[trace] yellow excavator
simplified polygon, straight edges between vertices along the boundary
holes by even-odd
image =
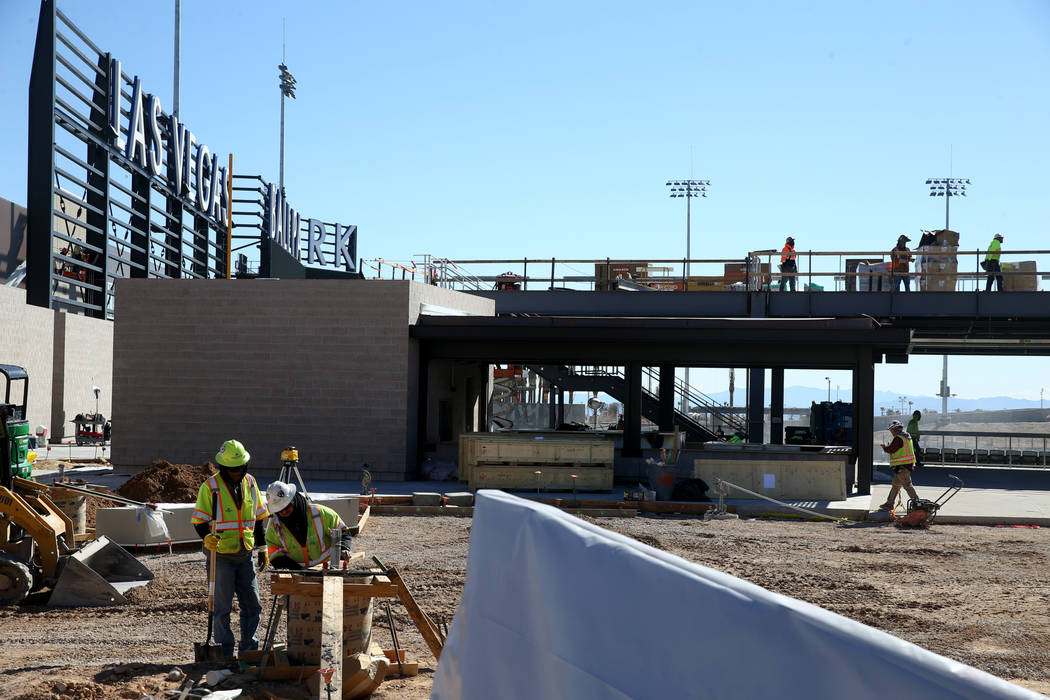
[[[48,487],[30,479],[34,456],[28,449],[29,424],[27,420],[28,376],[23,368],[12,365],[0,365],[0,373],[5,381],[3,400],[0,404],[0,605],[19,604],[33,591],[51,588],[48,605],[67,606],[102,606],[128,603],[124,593],[131,587],[144,585],[153,578],[152,572],[120,546],[103,536],[77,546],[72,520],[48,497]],[[20,381],[22,385],[21,403],[10,400],[13,384]]]

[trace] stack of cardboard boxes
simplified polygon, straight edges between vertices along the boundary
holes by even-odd
[[[955,291],[958,268],[957,254],[959,241],[959,233],[949,230],[939,230],[933,232],[936,237],[936,242],[916,249],[917,259],[916,269],[919,274],[919,291]]]

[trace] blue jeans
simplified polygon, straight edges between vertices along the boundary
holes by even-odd
[[[910,276],[906,274],[901,275],[893,275],[894,280],[893,285],[894,291],[899,291],[902,283],[905,291],[910,291]]]
[[[240,610],[240,651],[258,649],[258,641],[256,634],[260,621],[262,609],[253,560],[250,553],[237,555],[220,555],[216,556],[215,590],[213,620],[214,641],[222,646],[224,655],[233,657],[235,641],[230,622],[234,594],[236,594]],[[210,563],[210,553],[206,551],[206,570]]]

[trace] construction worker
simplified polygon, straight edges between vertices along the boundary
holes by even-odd
[[[911,473],[915,466],[915,459],[914,450],[910,436],[904,430],[903,424],[897,420],[893,420],[888,427],[893,439],[887,446],[884,442],[881,446],[884,451],[890,455],[890,465],[894,474],[891,488],[886,502],[879,506],[879,511],[888,511],[892,510],[899,491],[903,488],[913,500],[919,497],[912,484]]]
[[[332,554],[333,531],[346,529],[345,523],[335,511],[325,506],[308,501],[302,493],[298,493],[295,484],[274,481],[267,487],[266,495],[269,511],[274,515],[266,529],[267,558],[272,567],[281,569],[310,568],[329,561]],[[344,532],[340,542],[339,558],[344,561],[349,559],[351,548],[350,534]]]
[[[786,291],[786,286],[790,286],[791,291],[796,291],[796,278],[797,268],[793,237],[788,236],[786,240],[785,244],[782,250],[780,269],[782,274],[781,280],[780,291]]]
[[[907,426],[905,431],[911,439],[913,448],[915,455],[915,464],[917,468],[923,466],[920,458],[922,451],[920,444],[920,430],[918,425],[922,415],[919,410],[915,410]]]
[[[997,287],[997,291],[1003,291],[1003,278],[1001,270],[1000,257],[1001,245],[1004,239],[1002,233],[996,233],[988,248],[985,259],[982,264],[988,275],[986,283],[986,291],[991,291],[993,280],[995,281]]]
[[[897,244],[891,251],[890,269],[892,278],[892,289],[897,292],[903,281],[904,291],[910,291],[909,263],[912,258],[911,251],[906,245],[911,239],[905,235],[901,235],[898,239]]]
[[[227,440],[214,458],[220,469],[201,485],[191,521],[203,541],[206,549],[215,552],[213,625],[215,641],[220,644],[224,655],[231,658],[234,654],[234,637],[230,624],[233,596],[237,596],[240,612],[240,648],[242,652],[258,648],[257,630],[262,611],[252,554],[257,542],[262,543],[264,536],[264,521],[268,513],[255,478],[247,472],[250,454],[238,440]],[[210,568],[210,557],[206,560]]]

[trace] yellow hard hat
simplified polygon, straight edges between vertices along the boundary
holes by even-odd
[[[224,442],[220,450],[216,455],[215,460],[220,465],[231,468],[235,468],[247,464],[250,459],[250,454],[238,440],[229,440]]]

